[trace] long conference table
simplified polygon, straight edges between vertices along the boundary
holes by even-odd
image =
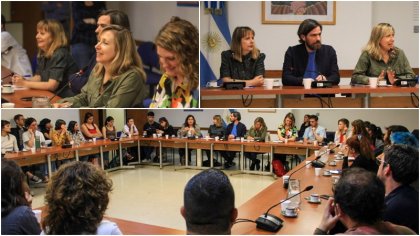
[[[201,88],[200,95],[201,107],[207,108],[216,107],[245,107],[244,102],[240,102],[241,96],[260,95],[275,95],[275,99],[274,103],[268,101],[264,104],[254,102],[255,106],[251,101],[250,107],[282,108],[283,107],[322,107],[323,105],[319,99],[323,99],[325,104],[328,97],[322,97],[318,98],[312,97],[305,97],[305,95],[319,95],[332,94],[330,100],[333,107],[376,107],[385,108],[389,107],[402,108],[409,108],[418,107],[419,101],[418,99],[419,89],[418,83],[415,87],[401,87],[391,86],[372,88],[368,86],[361,86],[341,85],[330,88],[317,88],[305,89],[301,86],[282,86],[271,89],[267,89],[263,87],[259,87],[245,88],[241,90],[226,90],[222,88]],[[334,97],[335,94],[351,94],[351,97]],[[383,96],[372,96],[374,93]]]
[[[79,155],[106,151],[119,148],[121,153],[121,148],[136,146],[140,149],[140,144],[145,146],[191,148],[211,148],[212,145],[214,150],[250,151],[261,152],[269,151],[273,153],[298,153],[311,155],[305,160],[314,160],[313,151],[318,149],[322,153],[325,148],[306,143],[291,142],[287,143],[267,142],[263,143],[234,141],[194,140],[172,138],[168,139],[160,138],[153,138],[133,137],[131,138],[123,138],[118,141],[102,140],[98,140],[95,142],[86,143],[66,149],[60,147],[44,148],[34,153],[30,152],[7,153],[5,158],[15,160],[21,165],[27,165],[37,163],[45,163],[45,155],[64,154],[61,158],[74,158],[78,159]],[[270,213],[281,217],[284,221],[283,226],[276,234],[311,234],[318,224],[323,212],[326,201],[322,199],[320,204],[310,204],[304,199],[313,193],[332,195],[332,177],[320,176],[316,177],[314,174],[314,167],[309,168],[304,168],[292,175],[292,177],[299,180],[301,190],[310,185],[315,186],[312,190],[301,195],[301,202],[299,206],[299,213],[297,218],[287,218],[280,215],[280,206],[273,208]],[[262,214],[271,206],[286,198],[288,193],[283,187],[283,182],[281,177],[262,191],[242,205],[238,207],[238,218],[244,218],[254,220]],[[185,231],[146,224],[106,216],[106,218],[117,223],[124,234],[184,234]],[[232,234],[273,234],[273,233],[257,229],[255,223],[236,223],[232,229]],[[337,166],[331,167],[327,165],[324,169],[341,169],[341,162],[337,161]],[[287,173],[289,174],[303,166],[306,162],[303,162]],[[333,159],[335,155],[331,154],[328,158]]]

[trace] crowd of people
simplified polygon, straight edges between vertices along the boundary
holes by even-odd
[[[188,21],[177,17],[172,17],[168,23],[163,26],[156,37],[155,43],[162,74],[160,81],[154,90],[156,94],[149,94],[146,82],[146,73],[130,28],[128,17],[124,12],[117,10],[107,10],[105,2],[76,2],[71,4],[73,16],[73,28],[70,40],[66,27],[58,18],[52,18],[44,19],[38,22],[36,38],[38,53],[36,63],[36,70],[32,73],[30,61],[25,51],[5,28],[5,19],[2,15],[2,65],[14,73],[11,82],[16,86],[39,90],[46,90],[56,94],[63,99],[51,105],[56,108],[67,107],[106,107],[119,108],[144,107],[144,101],[149,96],[153,98],[150,107],[169,108],[198,107],[198,43],[199,39],[197,27]],[[46,9],[50,7],[45,5]]]
[[[340,84],[340,77],[336,51],[332,46],[328,45],[322,44],[322,39],[323,27],[318,21],[311,19],[305,19],[299,26],[297,33],[300,44],[288,47],[284,57],[282,76],[282,84],[285,86],[303,86],[303,78],[309,78],[315,81],[329,81],[335,85]],[[369,77],[377,77],[379,81],[386,81],[387,84],[393,84],[400,78],[406,79],[415,78],[415,75],[402,49],[395,46],[395,30],[393,26],[387,23],[379,23],[372,29],[369,41],[362,51],[362,52],[351,77],[351,84],[369,84]],[[245,82],[247,86],[263,86],[264,82],[265,66],[264,67],[265,54],[261,52],[256,46],[255,39],[256,34],[254,30],[247,26],[235,27],[232,35],[232,39],[230,49],[221,53],[221,57],[220,76],[223,82],[240,81]]]

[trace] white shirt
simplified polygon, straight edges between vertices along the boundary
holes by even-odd
[[[127,124],[125,125],[124,126],[124,132],[127,136],[130,132],[130,128]],[[138,134],[138,130],[136,126],[134,124],[133,127],[133,132],[134,134]]]
[[[32,76],[32,70],[30,61],[26,53],[26,51],[16,40],[8,31],[2,31],[1,34],[1,65],[9,69],[13,72],[23,76],[28,75]],[[13,47],[5,53],[9,47]]]
[[[24,144],[24,148],[28,150],[32,148],[27,145],[29,144],[27,144],[30,139],[31,135],[30,135],[29,131],[27,131],[23,133],[22,138]],[[45,140],[44,136],[40,131],[36,130],[35,132],[35,136],[40,136],[40,142],[45,142]]]
[[[1,139],[1,153],[5,153],[8,151],[19,151],[17,144],[17,141],[15,136],[11,134],[6,135],[8,136],[2,136]]]

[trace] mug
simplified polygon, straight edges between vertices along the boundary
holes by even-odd
[[[14,91],[14,87],[13,89],[12,85],[3,85],[2,89],[2,93],[13,93]]]
[[[310,197],[310,201],[313,202],[319,202],[320,198],[319,194],[311,194]]]
[[[1,106],[3,108],[14,108],[15,107],[15,103],[2,103]]]
[[[289,205],[286,209],[286,215],[291,216],[295,216],[297,213],[297,207],[291,206],[290,207],[290,203]]]

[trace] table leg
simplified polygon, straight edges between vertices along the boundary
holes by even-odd
[[[101,163],[101,167],[104,171],[104,163],[103,150],[103,146],[102,145],[98,148],[100,148],[100,153]],[[109,156],[108,157],[109,159]]]
[[[283,107],[283,103],[282,96],[281,94],[276,94],[276,102],[277,108],[281,108]]]
[[[160,169],[164,168],[163,167],[162,162],[163,157],[162,154],[162,143],[159,139],[158,143],[159,141],[159,153],[160,159],[159,157],[160,161]]]

